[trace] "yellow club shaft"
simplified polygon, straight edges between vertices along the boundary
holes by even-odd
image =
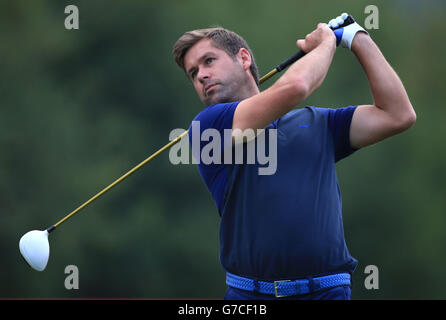
[[[160,149],[149,157],[136,166],[125,174],[116,180],[111,184],[98,193],[62,219],[50,228],[51,231],[58,227],[61,224],[67,220],[75,214],[84,208],[98,198],[115,186],[121,182],[145,165],[164,151],[168,149],[182,139],[185,135],[189,134],[187,129],[186,131]]]
[[[84,203],[66,216],[51,227],[47,229],[48,233],[52,231],[75,214],[83,209],[98,198],[121,182],[145,165],[164,151],[168,149],[175,144],[181,140],[184,136],[188,134],[188,129],[186,131],[170,142],[139,164],[122,176]],[[277,68],[272,70],[261,78],[258,83],[261,84],[268,79],[274,75],[278,72]]]
[[[260,77],[259,84],[261,84],[268,79],[278,72],[278,70],[276,69],[274,69],[272,70],[261,78]]]

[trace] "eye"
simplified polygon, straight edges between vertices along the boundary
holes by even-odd
[[[208,64],[212,63],[215,59],[216,58],[207,58],[205,61],[206,64]]]
[[[198,69],[195,68],[191,70],[188,74],[189,78],[192,80],[194,80],[197,75]]]

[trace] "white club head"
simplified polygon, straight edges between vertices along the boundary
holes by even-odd
[[[49,257],[49,248],[48,233],[46,230],[42,231],[38,230],[33,230],[23,235],[20,240],[19,243],[20,252],[28,264],[34,269],[38,271],[43,271],[47,264]]]

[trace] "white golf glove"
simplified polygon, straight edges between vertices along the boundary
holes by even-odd
[[[368,32],[358,24],[355,22],[345,27],[334,30],[337,40],[337,45],[341,44],[342,47],[347,48],[351,51],[351,46],[354,38],[357,32],[364,32],[368,35]],[[330,20],[328,24],[329,28],[335,28],[344,23],[345,19],[347,19],[348,15],[347,13],[343,13],[343,14],[334,19]]]

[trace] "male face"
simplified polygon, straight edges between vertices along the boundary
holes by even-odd
[[[242,55],[243,49],[241,49],[234,59],[225,51],[214,46],[211,39],[202,39],[189,49],[184,58],[184,64],[186,72],[202,102],[207,106],[219,103],[231,102],[240,100],[247,98],[246,89],[249,78],[249,71],[243,66],[247,64],[243,60]]]

